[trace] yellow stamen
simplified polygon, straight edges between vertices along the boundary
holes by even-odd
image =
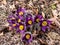
[[[19,15],[23,15],[23,12],[21,11],[20,10]]]
[[[24,28],[23,24],[22,26],[21,24],[19,27],[20,30],[23,30]]]
[[[13,24],[13,26],[16,26],[16,24]]]
[[[26,39],[30,39],[30,35],[28,33],[26,36]]]
[[[20,18],[19,20],[18,18],[18,22],[21,22]]]
[[[32,20],[30,20],[29,19],[28,24],[32,24]]]
[[[42,24],[42,26],[47,26],[47,22],[45,21],[43,21]]]
[[[39,18],[35,20],[37,21],[35,22],[39,22]]]

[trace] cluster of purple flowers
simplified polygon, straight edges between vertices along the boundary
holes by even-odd
[[[14,29],[15,27],[16,31],[17,32],[18,32],[22,34],[23,34],[22,39],[23,40],[29,42],[33,41],[32,40],[32,34],[28,33],[26,33],[26,31],[27,29],[25,28],[29,27],[35,23],[38,23],[40,26],[43,32],[44,31],[45,32],[47,28],[49,28],[50,23],[51,25],[51,21],[47,20],[44,20],[43,16],[39,14],[37,15],[33,18],[31,14],[24,15],[27,13],[25,11],[27,10],[23,8],[18,8],[16,12],[16,15],[12,14],[8,16],[8,18],[9,26],[10,26]]]

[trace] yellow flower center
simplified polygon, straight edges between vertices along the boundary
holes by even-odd
[[[21,22],[20,18],[19,20],[18,18],[18,22]]]
[[[16,26],[16,24],[13,24],[13,26]]]
[[[45,21],[43,21],[42,24],[42,26],[47,26],[47,22]]]
[[[39,22],[39,18],[35,20],[37,21],[35,22]]]
[[[23,12],[21,11],[20,10],[19,15],[23,15]]]
[[[30,35],[28,33],[26,36],[26,39],[30,39]]]
[[[29,19],[28,24],[32,24],[32,20],[30,20]]]
[[[21,24],[19,27],[20,30],[23,30],[24,28],[23,24],[22,26]]]

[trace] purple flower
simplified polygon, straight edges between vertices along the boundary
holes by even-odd
[[[49,28],[50,23],[51,25],[51,21],[47,20],[42,20],[40,24],[41,24],[42,28],[43,29],[41,30],[45,32],[47,28]]]
[[[19,17],[24,15],[25,13],[25,9],[20,7],[20,8],[17,9],[17,16],[19,16]]]
[[[38,23],[39,22],[42,20],[43,20],[43,16],[41,15],[36,15],[34,19],[34,22]]]
[[[17,23],[19,23],[23,22],[23,19],[24,18],[20,17],[16,19],[17,21]]]
[[[8,16],[8,20],[6,20],[10,23],[13,21],[11,20],[15,20],[15,16],[12,15],[14,14]]]
[[[9,24],[9,26],[16,27],[17,25],[16,19],[14,15],[9,15],[8,18],[8,20],[7,20]]]
[[[30,32],[26,32],[22,37],[22,41],[27,41],[25,42],[30,43],[32,41],[32,37],[33,38],[31,33]]]
[[[26,25],[29,26],[33,24],[33,19],[31,14],[28,14],[28,16],[26,16]]]
[[[18,18],[20,18],[23,22],[24,20],[25,10],[26,12],[25,8],[21,8],[21,7],[17,9],[17,14],[16,14]]]
[[[17,30],[17,34],[18,32],[23,34],[26,30],[26,25],[25,24],[21,22],[21,23],[18,24],[17,28],[16,32]]]

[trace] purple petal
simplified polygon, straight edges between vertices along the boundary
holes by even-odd
[[[50,25],[52,21],[47,20],[48,24],[49,25]]]
[[[42,32],[43,30],[45,33],[47,26],[43,26],[42,28]]]

